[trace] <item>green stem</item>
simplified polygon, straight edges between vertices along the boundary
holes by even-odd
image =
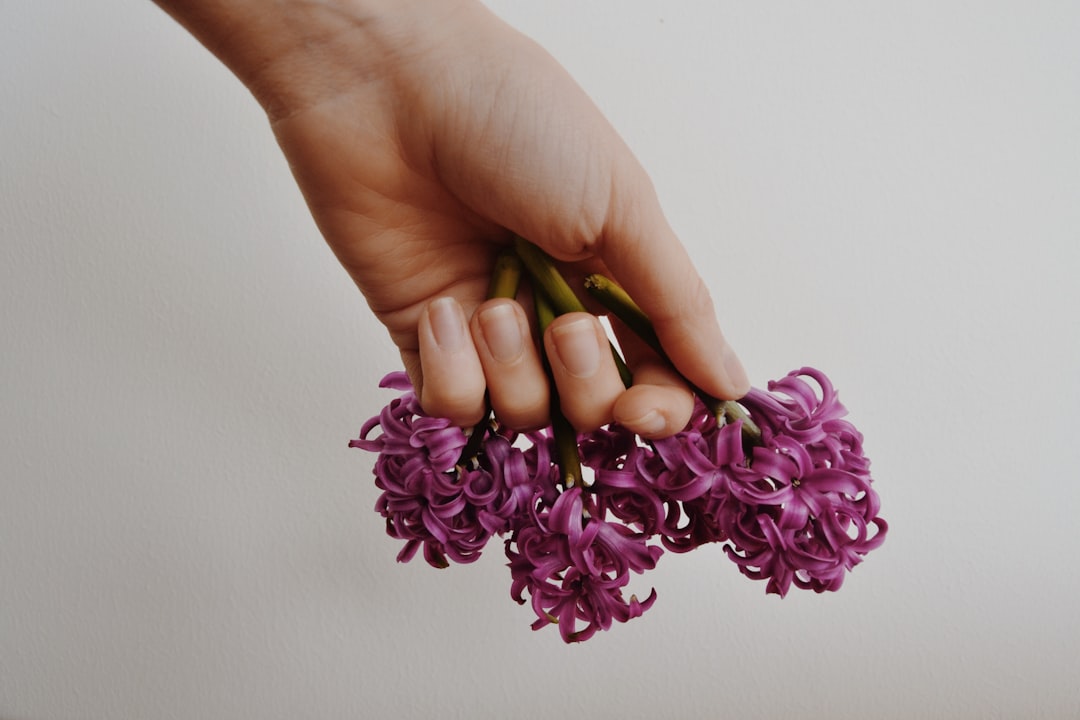
[[[502,251],[496,258],[488,290],[488,298],[516,298],[523,272],[521,261],[513,250],[508,248]],[[457,463],[460,468],[470,464],[480,452],[484,438],[488,430],[492,428],[494,419],[491,410],[490,403],[485,397],[485,411],[483,419],[473,427]]]
[[[550,412],[558,466],[564,487],[568,489],[583,484],[583,478],[577,442],[577,433],[562,412],[556,386],[548,377],[551,390]],[[542,334],[555,318],[555,312],[548,300],[542,292],[534,289],[534,305]],[[545,369],[550,373],[550,368],[546,356],[543,358]]]
[[[647,316],[626,292],[612,280],[600,274],[592,274],[585,279],[585,286],[590,295],[613,314],[629,328],[663,359],[670,364],[670,360],[663,348],[652,324]],[[752,443],[759,444],[762,431],[736,401],[724,401],[714,397],[692,383],[687,382],[691,389],[702,401],[710,412],[719,420],[725,420],[729,422],[742,421],[742,431],[745,438]]]
[[[553,258],[537,246],[517,235],[514,239],[514,249],[532,280],[545,294],[555,314],[559,315],[574,312],[588,312],[556,267]]]
[[[471,429],[467,442],[463,448],[456,465],[459,469],[468,467],[478,455],[482,448],[484,438],[488,431],[492,427],[493,419],[490,408],[490,405],[486,403],[484,418]]]
[[[534,290],[534,300],[535,312],[541,333],[543,333],[555,318],[556,314],[554,309],[546,296]],[[546,364],[547,361],[546,355],[543,359]]]
[[[589,312],[575,294],[556,266],[553,258],[537,246],[521,237],[514,237],[514,247],[532,281],[539,287],[550,302],[556,315],[560,315],[572,312]],[[632,374],[616,347],[609,341],[610,350],[621,380],[626,388],[632,384]]]
[[[523,270],[522,261],[514,250],[507,248],[500,252],[495,261],[487,295],[488,299],[497,298],[507,298],[512,299],[516,297],[522,276]]]
[[[603,306],[614,314],[633,332],[653,349],[662,351],[659,339],[652,324],[644,312],[621,286],[602,274],[591,274],[585,278],[584,285],[588,293]]]

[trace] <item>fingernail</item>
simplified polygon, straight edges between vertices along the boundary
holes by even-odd
[[[633,421],[624,423],[626,425],[634,429],[637,433],[644,435],[649,436],[662,432],[666,428],[667,422],[662,414],[655,410],[651,410],[643,416]]]
[[[493,358],[498,362],[505,364],[513,363],[520,357],[524,349],[524,338],[519,324],[518,318],[511,305],[507,304],[498,304],[484,308],[479,314],[478,320],[483,338]]]
[[[730,382],[741,396],[750,390],[750,382],[747,374],[739,359],[730,346],[725,349],[724,356],[723,365]]]
[[[456,301],[451,298],[439,298],[428,305],[428,315],[431,328],[436,344],[443,350],[453,352],[460,350],[464,346],[465,336],[464,316]]]
[[[552,328],[552,341],[558,360],[570,375],[579,378],[588,378],[595,375],[600,365],[600,350],[592,321],[586,318],[581,318],[565,324],[557,325]]]

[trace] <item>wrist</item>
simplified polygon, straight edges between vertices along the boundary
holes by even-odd
[[[274,120],[378,78],[391,63],[427,46],[435,34],[462,11],[483,7],[474,0],[154,0],[190,32],[237,76]]]

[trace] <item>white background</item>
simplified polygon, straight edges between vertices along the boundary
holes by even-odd
[[[713,548],[666,557],[636,587],[661,594],[646,616],[577,646],[564,646],[554,628],[530,632],[531,610],[514,605],[499,545],[476,564],[442,571],[393,561],[398,548],[373,511],[372,458],[345,444],[390,397],[374,385],[398,364],[396,352],[316,232],[258,107],[229,73],[149,1],[7,1],[0,6],[0,712],[2,718],[1080,718],[1077,540],[1080,382],[1080,5],[1074,2],[713,2],[492,0],[494,10],[547,47],[592,95],[652,174],[667,212],[713,290],[723,324],[758,386],[805,363],[827,370],[866,437],[891,536],[833,595],[768,596]]]

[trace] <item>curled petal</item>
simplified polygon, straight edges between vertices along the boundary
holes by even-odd
[[[505,545],[512,576],[511,596],[521,604],[527,592],[536,618],[532,628],[538,629],[554,622],[565,642],[580,642],[618,622],[639,616],[655,600],[655,592],[643,604],[633,596],[628,600],[622,595],[631,570],[638,572],[653,568],[661,552],[660,548],[648,547],[643,536],[620,524],[607,522],[596,508],[587,517],[583,514],[585,506],[579,487],[563,492],[551,507],[538,510],[532,516],[535,523],[518,527]]]
[[[812,368],[802,368],[768,385],[768,391],[753,389],[741,402],[762,431],[762,442],[745,462],[735,462],[723,480],[727,493],[712,506],[721,533],[727,543],[725,551],[747,577],[767,580],[766,591],[783,596],[792,585],[821,592],[839,589],[846,573],[861,561],[866,552],[882,544],[888,525],[878,516],[881,501],[871,485],[870,463],[862,451],[862,434],[845,418],[846,412],[827,376]]]
[[[383,377],[379,384],[379,388],[387,388],[402,391],[409,391],[413,390],[412,384],[408,377],[407,373],[400,371],[396,371],[388,374]]]

